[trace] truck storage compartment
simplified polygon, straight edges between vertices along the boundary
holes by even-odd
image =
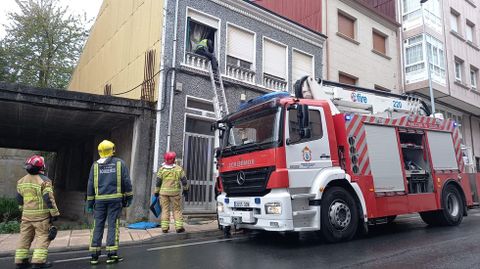
[[[399,128],[400,143],[402,150],[405,172],[408,188],[408,193],[424,193],[433,192],[433,183],[431,175],[430,166],[427,156],[427,152],[425,146],[425,133],[420,130]]]

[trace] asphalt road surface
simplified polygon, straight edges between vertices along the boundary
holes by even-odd
[[[317,268],[464,268],[480,268],[480,209],[469,210],[469,215],[459,227],[429,227],[416,215],[398,218],[393,224],[371,227],[369,235],[356,238],[350,242],[335,244],[327,244],[315,233],[302,233],[297,239],[289,235],[273,233],[256,233],[245,236],[235,236],[231,239],[215,238],[206,238],[199,240],[165,244],[159,243],[123,247],[120,254],[126,259],[122,262],[114,265],[106,265],[104,256],[100,265],[90,266],[88,262],[88,252],[83,251],[59,253],[52,253],[49,258],[54,262],[54,267],[73,269],[79,268],[110,269],[132,268],[137,269],[224,268],[294,268],[298,269]],[[0,268],[13,268],[13,257],[0,259]]]

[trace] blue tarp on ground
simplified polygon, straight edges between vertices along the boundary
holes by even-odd
[[[158,223],[152,222],[137,222],[139,223],[134,223],[127,226],[130,229],[139,229],[144,230],[158,227],[159,225]]]

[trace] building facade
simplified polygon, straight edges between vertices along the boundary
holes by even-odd
[[[247,1],[225,0],[170,0],[120,1],[106,0],[102,7],[101,15],[95,24],[70,85],[71,90],[111,94],[122,93],[123,89],[129,91],[125,96],[132,98],[149,98],[157,103],[156,135],[154,165],[151,169],[156,170],[163,160],[163,152],[170,150],[177,152],[178,161],[183,165],[192,186],[184,207],[187,212],[214,212],[216,207],[214,199],[214,134],[209,126],[216,120],[214,94],[210,78],[207,59],[193,52],[196,41],[206,38],[213,41],[214,52],[219,62],[219,70],[223,79],[229,111],[235,111],[241,102],[272,91],[291,91],[295,81],[306,74],[321,78],[325,36],[275,14]],[[128,1],[131,14],[127,19],[108,32],[113,38],[125,27],[132,40],[119,38],[124,42],[112,42],[101,34],[107,25],[124,4]],[[143,41],[133,40],[138,31],[146,29],[153,31],[145,35]],[[94,76],[82,75],[104,71],[110,75],[98,74]],[[154,16],[163,17],[154,21],[162,23],[152,27]],[[137,12],[139,17],[150,18],[136,22]],[[152,56],[156,65],[151,68]],[[152,98],[151,87],[156,90]],[[144,5],[144,11],[138,11]],[[153,79],[155,84],[149,87]]]
[[[431,82],[435,105],[435,112],[440,113],[446,118],[453,118],[458,124],[463,136],[464,158],[467,163],[467,169],[473,171],[479,166],[480,158],[480,97],[478,84],[480,60],[479,35],[480,13],[478,0],[429,0],[422,6],[419,1],[409,0],[402,0],[400,13],[402,22],[402,41],[404,60],[404,75],[405,91],[423,95],[429,100],[430,96],[429,77]]]
[[[400,65],[399,24],[396,19],[396,2],[392,0],[379,1],[365,0],[330,0],[316,1],[260,0],[254,2],[316,31],[324,33],[328,36],[324,52],[325,58],[324,79],[331,80],[363,87],[399,93],[402,92],[402,83]]]

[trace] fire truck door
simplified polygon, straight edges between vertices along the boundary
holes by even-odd
[[[299,131],[300,125],[298,121],[296,109],[291,109],[287,111],[286,130],[285,138],[287,167],[289,171],[290,188],[310,187],[316,175],[321,169],[332,166],[325,117],[323,108],[310,106],[309,109],[309,119],[310,137],[302,138]]]

